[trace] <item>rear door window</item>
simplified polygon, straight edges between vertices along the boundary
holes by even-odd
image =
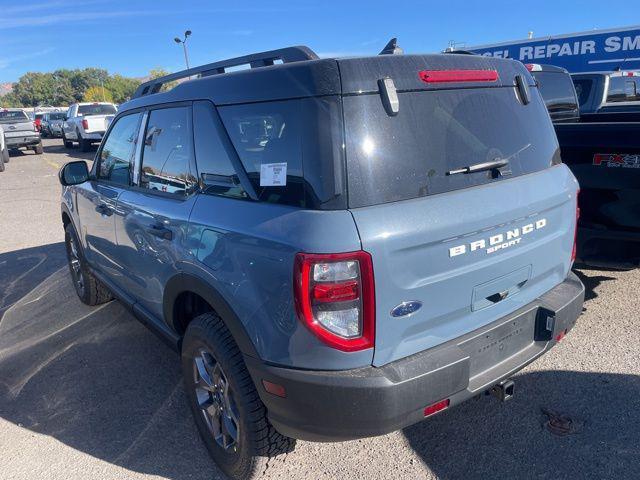
[[[444,90],[399,93],[400,108],[397,116],[388,116],[378,94],[347,96],[343,98],[345,122],[349,202],[349,207],[359,207],[409,199],[447,192],[489,183],[544,169],[559,158],[559,148],[549,116],[536,88],[531,88],[532,101],[527,105],[520,104],[512,87]],[[509,159],[509,165],[501,169],[501,175],[488,171],[465,174],[447,174],[453,170],[499,159]]]
[[[233,149],[223,137],[226,133],[221,125],[214,108],[213,104],[207,101],[199,101],[193,103],[194,134],[196,161],[201,184],[205,193],[236,198],[247,198],[248,196],[241,184],[239,176],[232,162],[229,147]]]
[[[193,148],[191,122],[191,112],[189,107],[173,107],[150,111],[145,133],[144,140],[140,181],[140,186],[155,191],[168,193],[178,196],[186,195],[196,182],[191,170],[191,165],[193,161]]]

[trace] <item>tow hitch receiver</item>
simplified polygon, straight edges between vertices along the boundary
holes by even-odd
[[[515,385],[513,380],[508,379],[494,386],[490,391],[490,393],[503,402],[510,400],[514,394]]]

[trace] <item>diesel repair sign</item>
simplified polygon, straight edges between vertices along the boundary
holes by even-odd
[[[467,48],[471,52],[486,56],[515,59],[527,63],[547,64],[562,67],[573,73],[582,72],[624,70],[633,70],[640,69],[640,25],[621,29],[601,30],[515,41]]]

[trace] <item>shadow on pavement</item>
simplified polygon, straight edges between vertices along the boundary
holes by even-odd
[[[596,291],[597,287],[599,287],[601,283],[608,281],[615,280],[616,278],[611,276],[603,275],[590,276],[585,274],[579,269],[573,269],[574,272],[579,278],[585,286],[585,301],[587,301],[598,297],[598,293]]]
[[[1,255],[0,260],[14,266],[2,278],[3,303],[8,306],[0,323],[0,418],[40,434],[47,435],[79,451],[129,470],[179,480],[207,480],[224,477],[209,458],[198,436],[183,392],[178,356],[124,310],[117,301],[89,308],[77,299],[64,262],[64,248],[62,243]],[[402,431],[412,449],[440,479],[512,478],[640,478],[640,448],[637,441],[640,430],[640,376],[632,375],[560,371],[533,371],[516,376],[516,395],[512,401],[500,405],[493,398],[481,397]],[[571,417],[571,435],[557,437],[544,426],[543,408]],[[52,274],[56,262],[60,258],[64,265]],[[385,455],[385,451],[368,451],[369,455]]]
[[[6,309],[19,300],[55,271],[66,265],[66,255],[64,242],[51,244],[0,254],[0,323]]]
[[[61,154],[65,155],[71,159],[78,160],[82,159],[90,161],[93,161],[99,144],[93,144],[89,152],[83,152],[76,146],[70,150],[63,145],[62,139],[55,139],[51,141],[57,143],[52,143],[48,142],[44,144],[43,149],[46,154]]]
[[[516,376],[516,396],[510,401],[501,405],[493,397],[482,397],[468,402],[431,420],[405,429],[404,433],[411,446],[429,468],[441,479],[502,479],[547,478],[551,479],[602,478],[640,478],[640,449],[638,442],[640,427],[640,376],[633,375],[566,371],[538,371]],[[541,413],[543,409],[566,415],[572,419],[570,435],[558,436],[550,432],[544,424],[548,418]]]
[[[0,417],[15,424],[38,433],[51,436],[71,447],[100,459],[128,469],[175,479],[203,479],[222,478],[200,441],[183,392],[178,356],[138,322],[116,301],[97,307],[86,307],[76,297],[65,266],[49,277],[34,290],[6,311],[0,326]]]

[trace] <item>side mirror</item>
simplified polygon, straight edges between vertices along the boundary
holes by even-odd
[[[85,161],[75,161],[65,164],[58,173],[60,183],[64,186],[68,186],[80,184],[86,182],[89,178],[89,173],[87,165]]]

